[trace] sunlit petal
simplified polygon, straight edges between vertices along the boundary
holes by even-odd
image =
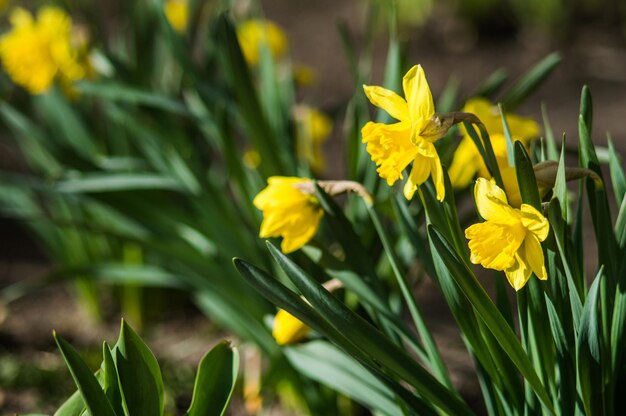
[[[429,119],[435,114],[435,108],[431,92],[426,79],[424,71],[421,65],[416,65],[409,70],[403,79],[403,87],[411,118],[414,122]]]
[[[364,85],[364,90],[366,95],[372,104],[384,110],[397,120],[402,121],[410,122],[410,118],[407,103],[404,99],[394,92],[379,86],[370,86]]]
[[[521,219],[523,225],[539,239],[539,241],[543,241],[547,238],[549,231],[549,224],[546,218],[537,210],[533,207],[526,204],[522,204],[520,210],[522,214]]]

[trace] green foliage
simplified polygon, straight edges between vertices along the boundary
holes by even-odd
[[[122,320],[119,339],[111,349],[104,341],[103,348],[103,360],[101,366],[94,374],[71,345],[55,333],[54,337],[78,389],[56,412],[54,416],[79,416],[87,411],[92,415],[125,416],[143,414],[164,415],[163,405],[164,397],[160,368],[153,354],[141,339],[126,322]],[[191,404],[186,414],[190,416],[205,415],[223,415],[227,410],[237,379],[239,364],[238,351],[227,342],[221,342],[211,349],[201,360],[197,371]]]

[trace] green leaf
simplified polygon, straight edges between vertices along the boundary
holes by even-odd
[[[477,313],[530,385],[535,393],[550,412],[554,413],[551,401],[533,366],[516,336],[473,274],[459,258],[440,234],[433,226],[429,226],[428,231],[432,241],[438,252],[443,258],[452,276]]]
[[[211,349],[202,359],[199,365],[197,372],[191,404],[187,412],[188,416],[201,416],[224,415],[227,409],[237,378],[239,363],[239,354],[227,341],[223,341]]]
[[[539,62],[511,87],[507,94],[505,94],[501,101],[504,107],[509,111],[514,111],[534,90],[540,86],[543,82],[552,72],[560,62],[561,58],[560,54],[555,52],[549,55]]]
[[[343,394],[372,409],[376,409],[386,415],[404,415],[396,402],[395,394],[383,384],[357,362],[345,353],[325,341],[312,341],[300,346],[286,348],[285,353],[293,366],[301,373]]]
[[[314,309],[298,295],[288,289],[276,279],[254,266],[240,259],[234,258],[233,262],[236,268],[249,283],[264,296],[278,307],[287,311],[317,332],[327,337],[338,345],[350,355],[354,357],[380,380],[388,380],[387,376],[382,372],[379,365],[374,361],[372,356],[365,353],[355,345],[354,341],[339,331],[327,321]],[[415,410],[420,414],[429,415],[435,414],[430,404],[408,392],[401,384],[389,380],[388,386],[411,408]]]
[[[602,333],[601,324],[599,321],[599,310],[600,284],[603,278],[603,269],[602,266],[590,288],[583,310],[578,330],[578,337],[576,346],[578,358],[577,363],[577,369],[581,392],[582,399],[586,413],[590,415],[603,413],[602,406],[601,392],[599,388],[603,383],[601,365],[601,347]]]
[[[148,91],[137,89],[129,85],[123,85],[112,82],[93,82],[83,81],[76,84],[77,88],[81,95],[94,97],[115,102],[120,102],[133,105],[143,105],[159,109],[171,113],[187,116],[189,112],[183,104],[169,97]]]
[[[458,395],[445,387],[427,371],[417,363],[400,348],[389,340],[379,331],[358,315],[353,312],[328,292],[317,282],[305,273],[294,263],[272,245],[268,243],[271,254],[279,265],[302,294],[321,315],[339,331],[373,359],[416,388],[422,397],[445,411],[455,414],[473,414]]]
[[[124,402],[124,407],[129,415],[163,415],[163,384],[160,369],[155,357],[150,350],[141,339],[123,319],[120,334],[116,347],[115,363],[118,371],[121,391]]]
[[[506,118],[504,109],[502,104],[498,104],[499,111],[504,134],[506,142],[506,146],[507,158],[509,166],[515,166],[515,160],[514,145],[511,133]]]
[[[160,175],[148,173],[121,174],[113,173],[83,173],[81,177],[63,180],[58,182],[56,188],[59,192],[70,193],[118,192],[123,191],[148,190],[160,190],[185,191],[181,183],[171,178]]]
[[[532,206],[541,212],[541,199],[536,181],[532,163],[522,143],[516,140],[515,145],[515,163],[517,179],[519,186],[521,196],[523,202]]]
[[[620,156],[614,147],[611,136],[607,134],[609,153],[609,163],[611,178],[617,203],[620,204],[626,194],[626,177],[620,160]]]
[[[101,367],[102,382],[101,383],[105,393],[116,413],[119,416],[124,415],[122,395],[119,384],[119,378],[113,357],[110,349],[107,343],[103,341],[103,361]]]
[[[58,347],[62,354],[74,381],[82,396],[86,407],[92,416],[116,416],[112,407],[98,381],[87,365],[80,357],[74,348],[54,331],[53,335]]]
[[[53,416],[81,416],[87,409],[84,401],[81,394],[80,390],[76,390],[57,410]]]
[[[486,97],[488,98],[494,95],[503,85],[506,81],[508,77],[507,73],[504,69],[500,68],[495,71],[484,81],[477,87],[475,92],[470,95],[471,97],[476,96]]]
[[[566,138],[564,134],[561,149],[561,153],[557,170],[557,173],[554,190],[554,196],[560,201],[561,205],[561,214],[566,223],[569,223],[569,212],[568,193],[566,177],[565,172],[565,160]]]
[[[549,160],[558,160],[558,153],[557,149],[554,135],[548,115],[547,109],[547,105],[542,102],[541,108],[543,121],[544,126],[545,140],[547,147],[547,155]]]
[[[262,162],[259,168],[266,177],[275,174],[290,174],[283,165],[280,155],[284,152],[278,144],[276,136],[264,114],[247,65],[245,61],[238,42],[234,25],[227,12],[223,12],[216,20],[214,35],[216,44],[220,49],[218,55],[222,71],[235,96],[239,111],[246,125],[246,129],[255,150],[260,153]]]

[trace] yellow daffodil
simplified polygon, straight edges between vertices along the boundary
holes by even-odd
[[[322,149],[323,143],[328,139],[333,127],[331,119],[325,114],[314,108],[304,105],[298,105],[294,110],[294,115],[297,126],[297,150],[299,158],[307,161],[314,172],[321,172],[325,167],[325,161]]]
[[[487,268],[504,271],[510,284],[516,291],[521,289],[526,283],[533,271],[538,278],[544,280],[548,278],[544,262],[544,257],[540,242],[546,240],[549,230],[549,224],[545,217],[532,206],[523,203],[519,209],[511,207],[503,190],[492,181],[480,177],[476,182],[474,193],[478,211],[485,222],[472,225],[466,229],[465,235],[468,240],[471,253],[471,262]]]
[[[487,168],[480,154],[473,141],[462,125],[464,136],[455,152],[452,163],[448,171],[452,184],[456,188],[466,188],[476,176],[487,178],[491,177]],[[466,103],[462,111],[475,114],[485,126],[490,137],[491,143],[499,166],[502,170],[508,166],[506,142],[499,109],[487,100],[483,98],[473,98]],[[540,127],[534,120],[510,114],[505,115],[513,140],[521,141],[526,147],[531,141],[540,135]]]
[[[416,65],[408,71],[403,80],[404,99],[394,92],[378,86],[364,86],[365,93],[372,104],[383,109],[399,122],[391,124],[368,122],[362,129],[362,141],[367,144],[367,151],[378,167],[378,174],[391,186],[399,179],[403,179],[403,170],[413,161],[413,166],[404,188],[404,194],[407,199],[411,199],[418,186],[432,176],[435,185],[438,200],[443,200],[445,194],[442,166],[434,144],[442,135],[440,130],[434,124],[435,108],[431,93],[422,66]]]
[[[58,8],[49,6],[39,9],[36,21],[29,11],[21,8],[14,9],[9,16],[13,28],[0,39],[0,56],[5,69],[14,82],[34,94],[42,93],[51,87],[56,77],[65,82],[79,80],[85,76],[86,69],[79,61],[79,50],[72,42],[72,20],[65,12]]]
[[[281,309],[275,316],[273,326],[272,334],[274,338],[279,345],[285,345],[295,343],[305,338],[310,333],[310,328],[298,319],[286,311]]]
[[[164,12],[167,19],[169,23],[175,31],[180,33],[184,32],[187,28],[188,22],[189,6],[187,0],[166,0],[164,7]]]
[[[286,36],[280,27],[271,21],[254,19],[243,22],[237,27],[237,35],[244,57],[250,66],[254,66],[258,64],[260,57],[262,47],[267,47],[272,56],[277,58],[283,56],[287,50],[288,44]]]
[[[253,202],[256,207],[263,211],[263,219],[260,230],[260,237],[265,238],[282,236],[283,240],[280,247],[284,253],[292,252],[304,246],[316,233],[323,215],[323,211],[314,195],[302,191],[298,186],[312,182],[308,179],[293,177],[282,177],[276,176],[268,178],[268,186],[257,195]]]

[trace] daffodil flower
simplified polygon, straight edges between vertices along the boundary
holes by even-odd
[[[189,13],[189,9],[188,0],[166,0],[164,4],[164,12],[167,19],[172,28],[177,32],[182,33],[187,29]]]
[[[272,333],[272,335],[278,344],[281,345],[293,344],[305,338],[309,334],[310,330],[308,326],[286,311],[281,309],[277,313],[274,318]]]
[[[253,19],[245,21],[238,25],[237,30],[237,36],[242,52],[247,63],[251,66],[256,66],[260,60],[260,51],[262,47],[267,47],[270,53],[274,57],[282,57],[286,52],[288,47],[288,43],[286,35],[280,27],[271,21]]]
[[[40,8],[36,21],[28,10],[17,8],[10,13],[11,30],[0,38],[0,57],[6,71],[15,83],[25,88],[33,94],[43,93],[51,87],[56,77],[64,81],[76,81],[86,76],[86,67],[79,62],[79,49],[74,46],[72,40],[72,20],[62,9],[50,6]]]
[[[544,280],[548,278],[544,262],[544,256],[540,242],[547,238],[549,230],[549,224],[546,218],[540,212],[530,205],[522,204],[519,210],[509,205],[504,191],[492,181],[480,177],[476,182],[474,193],[478,212],[485,222],[472,225],[466,229],[465,235],[468,240],[471,253],[470,259],[472,263],[481,265],[486,268],[504,271],[509,282],[516,291],[521,289],[526,284],[532,272],[540,279]]]
[[[312,107],[305,105],[297,105],[294,110],[294,116],[296,123],[296,135],[297,141],[296,146],[298,155],[300,159],[306,160],[313,171],[318,173],[323,171],[326,165],[322,149],[322,145],[329,137],[333,127],[332,121],[327,115]]]
[[[443,134],[436,124],[434,102],[423,69],[419,64],[409,70],[402,80],[405,99],[394,92],[378,86],[364,86],[365,93],[372,104],[383,109],[399,122],[391,124],[368,122],[362,129],[362,141],[367,144],[367,151],[378,167],[378,174],[391,186],[399,179],[403,179],[403,170],[413,161],[413,166],[404,188],[404,194],[407,199],[411,199],[418,186],[432,176],[436,189],[437,199],[442,201],[445,193],[442,166],[434,144]]]
[[[298,187],[312,182],[311,180],[297,177],[282,177],[276,176],[268,178],[268,186],[255,197],[253,203],[257,208],[263,211],[263,219],[260,230],[260,238],[277,237],[284,237],[280,247],[284,253],[290,253],[304,246],[317,232],[323,212],[317,199],[313,194],[304,192]]]
[[[456,150],[452,162],[448,171],[452,185],[456,188],[466,188],[477,175],[484,178],[492,178],[476,146],[462,124],[461,126],[464,136]],[[508,166],[506,139],[499,109],[487,100],[483,98],[471,98],[465,105],[462,111],[475,114],[484,125],[489,135],[496,159],[501,171]],[[513,141],[520,141],[526,146],[540,134],[540,127],[534,120],[510,114],[505,115]]]

